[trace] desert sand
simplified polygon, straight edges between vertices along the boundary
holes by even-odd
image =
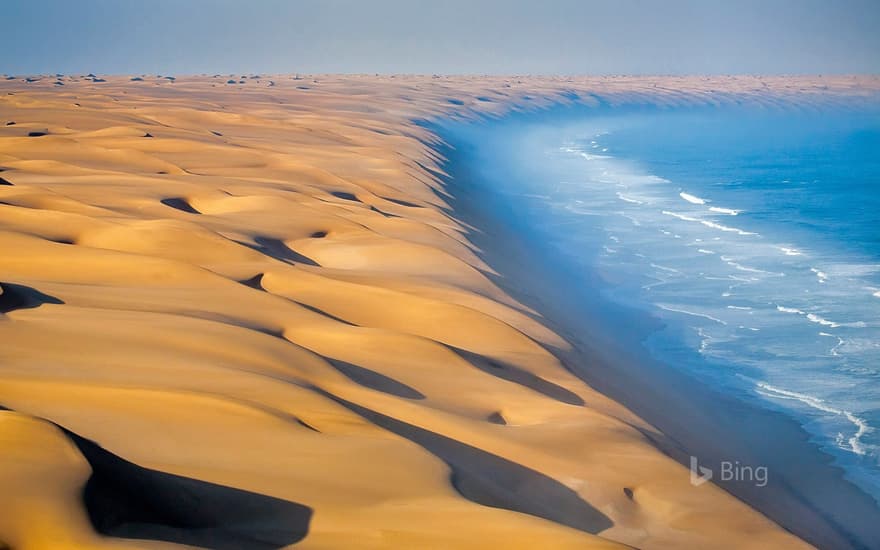
[[[76,548],[284,548],[716,548],[800,548],[808,545],[713,484],[693,487],[687,469],[651,444],[652,426],[574,377],[557,353],[569,344],[543,324],[541,314],[519,303],[492,280],[496,274],[469,238],[475,230],[449,210],[436,136],[417,121],[446,116],[488,116],[560,102],[776,101],[785,94],[826,102],[828,89],[854,94],[879,86],[876,79],[640,78],[552,79],[480,77],[225,75],[196,77],[41,77],[0,81],[0,468],[0,547],[18,550]]]

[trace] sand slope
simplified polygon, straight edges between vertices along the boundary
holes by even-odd
[[[635,101],[643,94],[665,101],[724,101],[767,88],[812,98],[828,85],[847,92],[865,88],[865,80],[651,79],[550,80],[407,77],[231,77],[163,79],[53,77],[30,83],[14,79],[0,82],[0,407],[0,493],[6,496],[0,520],[0,548],[276,548],[294,544],[304,548],[792,548],[806,545],[713,485],[691,487],[686,469],[657,451],[643,434],[653,428],[574,378],[551,352],[568,345],[493,283],[464,226],[447,211],[432,135],[412,120],[426,117],[496,112],[600,93],[603,101]]]

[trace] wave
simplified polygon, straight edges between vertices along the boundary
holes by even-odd
[[[706,204],[706,200],[701,198],[684,192],[680,192],[679,194],[681,198],[688,202],[693,204],[697,204],[701,205]]]
[[[855,328],[864,328],[867,324],[863,321],[859,321],[842,323],[831,321],[817,314],[806,312],[797,308],[794,308],[783,306],[777,304],[776,307],[777,311],[805,316],[805,318],[811,322],[832,328],[846,327]]]
[[[688,315],[698,317],[705,318],[725,326],[729,323],[710,315],[676,308],[675,308],[658,303],[656,306],[664,310]]]
[[[653,263],[651,263],[650,266],[656,269],[658,269],[669,272],[676,273],[680,273],[682,272],[676,269],[663,266]]]
[[[861,438],[874,430],[865,420],[846,410],[833,407],[829,405],[822,399],[812,396],[775,387],[765,382],[758,381],[754,383],[759,389],[758,393],[772,398],[796,400],[818,410],[831,414],[844,417],[856,427],[856,431],[851,437],[845,438],[842,433],[838,433],[836,441],[839,447],[852,452],[860,456],[866,455],[868,451],[867,446],[862,443]],[[849,447],[842,445],[845,440]]]
[[[758,273],[770,275],[780,276],[784,276],[784,273],[776,272],[772,272],[760,269],[747,266],[739,263],[735,261],[731,258],[723,255],[719,258],[723,261],[728,265],[740,271],[752,273]]]
[[[682,199],[692,204],[705,205],[712,201],[686,192],[680,192],[679,195]],[[741,211],[739,210],[714,206],[710,206],[708,211],[733,216],[738,215]]]
[[[833,328],[837,328],[841,326],[841,324],[830,321],[816,314],[806,312],[797,308],[794,308],[777,305],[776,307],[777,311],[805,316],[810,321],[825,326]]]
[[[723,225],[715,222],[694,217],[679,213],[663,210],[662,214],[669,216],[674,217],[683,221],[696,222],[708,227],[726,232],[734,232],[742,236],[757,236],[757,233],[747,231],[737,228]]]
[[[624,195],[623,194],[618,192],[616,195],[619,199],[626,202],[636,204],[640,204],[638,205],[644,204],[644,202]]]
[[[617,212],[617,214],[627,219],[631,222],[633,226],[637,226],[637,227],[642,225],[640,221],[637,219],[623,212]]]
[[[834,328],[841,326],[840,324],[827,320],[822,317],[812,313],[807,313],[806,318],[812,322],[817,323],[824,326],[828,326]]]
[[[710,211],[718,213],[732,216],[736,216],[742,212],[739,210],[732,209],[720,207],[713,207],[715,206],[709,208]]]
[[[606,159],[611,158],[611,157],[604,155],[599,155],[591,154],[583,152],[579,152],[580,156],[589,161],[595,160]]]
[[[811,267],[810,270],[815,274],[817,278],[820,283],[825,283],[828,279],[828,275],[824,272],[816,268]]]
[[[780,246],[778,249],[788,256],[799,256],[804,254],[800,251],[794,248]]]

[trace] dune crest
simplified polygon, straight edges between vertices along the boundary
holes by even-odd
[[[437,137],[418,122],[434,116],[497,116],[517,106],[543,107],[554,102],[640,102],[763,101],[766,87],[801,97],[804,104],[828,101],[827,87],[851,94],[878,85],[877,79],[543,79],[317,76],[303,81],[278,75],[234,83],[222,77],[64,79],[63,90],[48,81],[0,81],[0,119],[16,122],[0,128],[0,407],[0,492],[7,496],[0,519],[0,548],[279,548],[295,544],[304,548],[797,548],[808,546],[714,485],[691,486],[687,469],[658,451],[646,436],[656,430],[570,373],[553,352],[569,344],[542,324],[541,316],[499,289],[468,235],[473,232],[448,207]]]

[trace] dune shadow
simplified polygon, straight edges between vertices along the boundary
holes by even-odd
[[[578,406],[582,406],[586,404],[581,397],[567,389],[544,379],[532,373],[511,364],[494,359],[488,358],[482,355],[449,345],[452,350],[472,365],[482,371],[505,380],[516,383],[540,394],[566,404]]]
[[[385,212],[379,209],[374,206],[370,206],[370,211],[372,211],[378,213],[386,218],[399,218],[402,217],[391,213]]]
[[[120,458],[91,441],[65,430],[94,470],[84,489],[83,498],[90,519],[95,529],[103,535],[126,538],[158,540],[217,550],[257,550],[281,548],[302,540],[307,535],[313,510],[305,505],[243,490],[144,468]]]
[[[308,257],[298,253],[290,248],[282,241],[278,239],[267,237],[254,237],[255,246],[245,243],[241,243],[270,257],[287,262],[299,263],[319,267],[321,267],[317,262]]]
[[[0,178],[0,185],[9,186],[13,186],[13,184],[7,180],[1,177]]]
[[[289,300],[308,310],[333,320],[344,324],[350,326],[358,326],[356,324],[334,315],[326,311],[314,306],[295,300],[291,299]]]
[[[144,540],[155,540],[215,550],[272,550],[295,544],[307,536],[314,511],[309,506],[261,494],[141,467],[112,453],[95,443],[59,425],[55,424],[75,445],[93,470],[82,492],[83,503],[90,521],[97,532],[105,536]],[[0,411],[12,410],[0,404]]]
[[[456,490],[465,498],[481,505],[505,509],[538,517],[592,534],[598,533],[613,526],[612,520],[585,501],[574,491],[557,481],[542,473],[507,459],[456,440],[393,418],[345,400],[322,390],[317,389],[323,394],[375,424],[413,442],[444,461],[452,470],[451,481]]]
[[[262,291],[266,291],[265,290],[262,285],[263,273],[258,273],[258,274],[248,279],[238,281],[239,283],[254,289]]]
[[[338,198],[345,200],[357,202],[362,202],[353,194],[348,192],[334,191],[329,193]]]
[[[196,214],[202,214],[193,207],[189,202],[182,198],[175,197],[173,198],[166,198],[161,200],[160,202],[165,205],[170,207],[187,213]]]
[[[413,388],[405,384],[394,379],[374,371],[348,362],[326,357],[325,359],[336,369],[348,378],[357,383],[368,388],[402,398],[418,400],[425,399],[425,395]]]
[[[423,208],[423,206],[415,203],[410,202],[405,200],[388,197],[382,197],[383,199],[396,204],[407,207],[416,208]]]
[[[36,308],[44,304],[64,304],[63,301],[55,297],[48,295],[28,286],[4,282],[0,284],[2,291],[0,294],[0,313],[7,313],[15,310]]]

